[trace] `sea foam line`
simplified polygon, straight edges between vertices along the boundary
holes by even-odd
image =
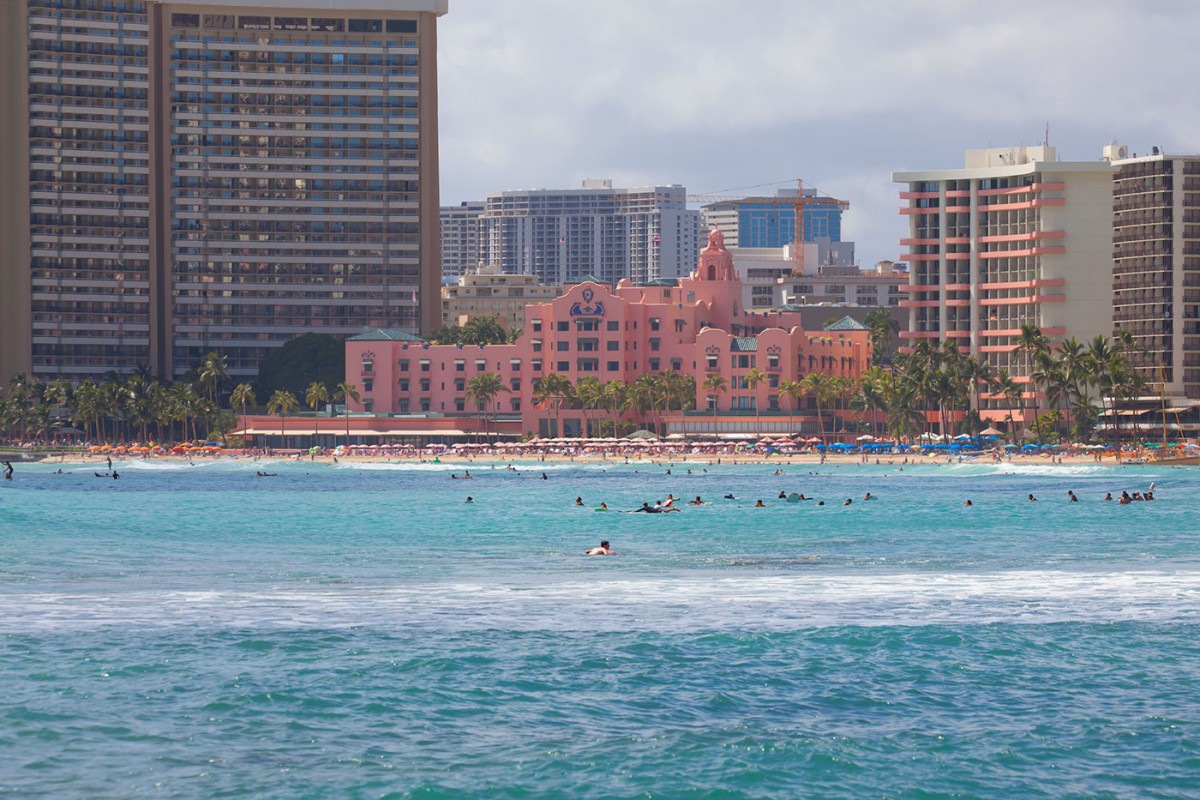
[[[537,585],[493,583],[422,584],[399,586],[351,584],[249,592],[244,591],[75,593],[8,592],[0,596],[0,634],[115,628],[195,626],[214,628],[414,628],[456,631],[630,631],[680,632],[738,630],[784,631],[837,626],[1089,623],[1140,622],[1200,622],[1200,572],[1084,572],[1016,571],[999,573],[916,573],[707,578],[570,580]]]

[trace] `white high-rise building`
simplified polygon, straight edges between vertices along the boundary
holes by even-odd
[[[901,334],[905,339],[954,340],[961,350],[984,360],[995,370],[1005,369],[1020,382],[1029,383],[1026,358],[1015,350],[1023,323],[1035,325],[1053,341],[1072,336],[1084,341],[1098,334],[1109,336],[1113,330],[1112,269],[1112,166],[1109,161],[1061,162],[1052,146],[968,150],[964,168],[892,173],[894,181],[903,184],[900,213],[909,218],[909,234],[899,242],[908,249],[898,259],[909,264],[908,297],[900,303],[910,311],[909,329]]]
[[[442,206],[440,210],[441,234],[442,281],[445,285],[486,265],[482,262],[482,251],[480,239],[480,218],[486,205],[481,201],[466,201],[456,206]]]
[[[637,283],[686,276],[693,268],[700,249],[699,211],[686,209],[686,189],[678,185],[637,188],[613,188],[609,180],[587,180],[581,189],[510,191],[489,195],[481,219],[484,261],[509,273],[535,275],[545,284],[566,284],[588,275],[612,284],[625,277]]]

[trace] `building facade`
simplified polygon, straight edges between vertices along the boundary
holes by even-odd
[[[706,226],[719,228],[725,235],[730,248],[779,248],[791,245],[796,240],[796,225],[797,189],[780,189],[774,197],[749,197],[733,200],[723,200],[705,205],[702,210],[702,221]],[[805,242],[814,242],[823,239],[833,242],[841,242],[841,220],[846,204],[838,200],[819,195],[813,189],[804,189],[803,236]]]
[[[473,415],[477,409],[467,394],[471,378],[488,372],[499,376],[507,390],[495,398],[489,412],[521,417],[523,432],[545,435],[583,436],[597,420],[586,411],[535,403],[537,381],[551,373],[562,376],[574,384],[586,377],[629,384],[645,373],[676,372],[695,379],[697,415],[689,422],[716,431],[785,433],[802,423],[783,414],[790,401],[780,396],[780,382],[818,371],[831,375],[857,376],[867,366],[871,351],[868,333],[859,326],[835,331],[809,332],[798,326],[800,313],[755,314],[742,305],[742,283],[719,231],[713,231],[695,269],[685,278],[666,284],[639,286],[625,279],[614,287],[590,280],[569,285],[562,295],[543,305],[527,306],[524,334],[515,344],[474,346],[431,345],[382,331],[367,332],[346,341],[346,380],[360,387],[361,401],[354,410],[403,416],[372,422],[376,430],[390,424],[399,432],[412,425],[422,426],[424,415]],[[727,390],[713,394],[704,388],[705,378],[714,374],[724,377]],[[756,367],[768,376],[760,385],[748,384],[746,375]]]
[[[893,181],[903,184],[900,213],[909,219],[909,234],[899,242],[908,250],[897,259],[910,265],[907,297],[899,304],[909,310],[909,326],[900,336],[908,340],[955,341],[960,349],[986,362],[995,370],[1007,370],[1018,382],[1029,383],[1025,359],[1015,351],[1022,324],[1033,324],[1054,341],[1070,336],[1083,340],[1112,333],[1112,166],[1109,161],[1061,162],[1052,146],[967,150],[965,168],[893,173]]]
[[[507,328],[524,328],[526,309],[529,304],[550,302],[561,293],[561,286],[544,286],[533,275],[510,275],[492,267],[473,271],[461,276],[454,285],[442,287],[443,324],[461,326],[471,319],[481,317],[495,317],[500,324]]]
[[[546,284],[565,284],[589,275],[612,284],[626,278],[636,283],[686,275],[694,263],[700,246],[699,211],[686,209],[686,190],[679,185],[638,188],[613,188],[610,180],[587,180],[581,189],[510,191],[489,195],[480,221],[484,264],[497,265],[507,273],[533,275]]]
[[[0,125],[0,165],[4,196],[0,217],[0,277],[5,287],[1,372],[29,371],[41,379],[79,379],[146,366],[160,375],[180,376],[212,349],[226,354],[232,376],[251,377],[267,351],[308,330],[344,336],[374,323],[415,331],[440,321],[437,156],[436,17],[446,12],[446,0],[309,0],[166,2],[159,0],[11,0],[0,11],[5,119]]]
[[[480,218],[483,213],[485,204],[481,201],[465,201],[456,206],[442,206],[440,210],[441,238],[442,283],[451,283],[461,277],[484,266],[480,235]]]
[[[1154,153],[1130,157],[1125,146],[1111,145],[1108,153],[1113,159],[1113,241],[1112,264],[1113,313],[1115,332],[1127,331],[1133,338],[1132,358],[1148,385],[1173,398],[1200,399],[1200,155]]]

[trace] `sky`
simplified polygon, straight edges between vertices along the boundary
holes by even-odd
[[[1190,0],[1071,0],[983,2],[972,0],[551,0],[449,0],[449,13],[438,20],[441,204],[483,199],[489,192],[534,188],[576,188],[584,178],[611,178],[617,187],[683,184],[689,193],[760,194],[793,186],[796,178],[848,203],[842,238],[857,241],[857,258],[864,267],[898,255],[904,227],[892,171],[961,167],[966,148],[1042,144],[1047,130],[1061,160],[1096,161],[1104,145],[1115,140],[1142,154],[1159,145],[1169,152],[1200,153],[1200,51],[1194,48],[1200,5]]]

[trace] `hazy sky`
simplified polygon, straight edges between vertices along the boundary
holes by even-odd
[[[1102,146],[1114,138],[1142,154],[1155,144],[1176,152],[1200,152],[1200,60],[1194,39],[1200,28],[1200,4],[1186,0],[1061,0],[985,2],[942,0],[513,0],[450,0],[450,11],[439,22],[439,46],[442,204],[454,204],[505,189],[577,187],[584,177],[612,178],[616,187],[680,183],[695,194],[803,178],[828,194],[850,201],[842,237],[856,241],[862,265],[897,256],[903,230],[891,171],[960,167],[965,148],[1042,143],[1047,121],[1061,160],[1097,160]]]

